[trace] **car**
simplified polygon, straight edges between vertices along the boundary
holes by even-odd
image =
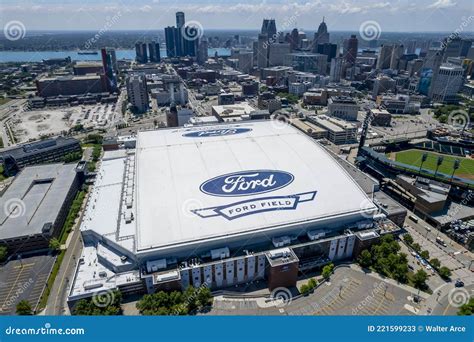
[[[425,226],[425,229],[429,232],[431,232],[431,228],[427,226]]]
[[[455,287],[459,288],[460,287],[464,287],[464,282],[459,279],[457,279],[455,283]]]

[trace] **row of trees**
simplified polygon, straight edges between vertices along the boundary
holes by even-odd
[[[142,315],[185,315],[190,314],[207,307],[212,304],[212,297],[211,292],[208,287],[202,286],[198,288],[189,287],[183,292],[178,291],[168,292],[161,291],[153,294],[144,295],[137,304],[136,307]]]
[[[303,284],[300,288],[300,293],[304,295],[308,294],[316,288],[318,284],[317,280],[313,278],[309,279],[309,280],[307,284]]]
[[[72,311],[72,315],[85,315],[89,316],[104,315],[121,315],[122,313],[121,302],[122,304],[122,295],[120,291],[115,291],[108,293],[103,294],[104,298],[97,297],[79,300],[75,305]]]
[[[441,266],[441,262],[436,258],[429,259],[430,257],[429,251],[425,250],[421,250],[421,246],[417,243],[414,243],[413,237],[408,233],[403,236],[404,242],[416,252],[424,259],[428,261],[430,265],[434,268],[443,279],[449,280],[451,275],[451,270],[445,266]]]

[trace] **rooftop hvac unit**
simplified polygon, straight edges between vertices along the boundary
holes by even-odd
[[[288,236],[283,236],[279,237],[276,237],[272,239],[272,244],[273,242],[274,247],[282,247],[291,243],[291,238]]]

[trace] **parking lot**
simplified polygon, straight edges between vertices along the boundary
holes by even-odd
[[[0,267],[0,315],[10,315],[15,314],[16,304],[20,301],[25,299],[30,303],[33,309],[35,309],[40,299],[48,278],[55,259],[54,257],[47,255],[40,255],[16,260],[12,260]]]
[[[234,298],[223,296],[216,298],[210,315],[414,315],[418,305],[412,301],[417,291],[396,283],[392,280],[384,279],[374,274],[367,274],[360,270],[346,267],[336,269],[329,282],[324,283],[314,290],[312,294],[291,299],[284,303],[277,303],[273,305],[268,299],[260,298]]]

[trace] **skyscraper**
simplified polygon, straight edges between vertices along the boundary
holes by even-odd
[[[276,37],[277,30],[276,28],[276,24],[274,19],[264,19],[262,24],[261,33],[261,34],[265,34],[267,35],[269,39],[272,39],[274,37]]]
[[[208,57],[208,42],[207,38],[203,37],[200,41],[198,46],[197,61],[198,64],[203,64],[207,61]]]
[[[333,82],[339,82],[342,76],[344,59],[340,57],[336,57],[331,60],[330,73],[330,81]]]
[[[136,57],[136,61],[140,63],[147,63],[148,61],[147,51],[147,47],[146,43],[143,43],[139,41],[135,43]]]
[[[390,69],[395,70],[399,68],[399,63],[400,59],[403,54],[405,49],[403,45],[394,45],[392,49],[392,52],[390,60]]]
[[[390,67],[392,57],[393,47],[394,46],[384,44],[385,45],[381,45],[377,62],[377,69],[382,69],[380,70],[389,69]]]
[[[132,105],[135,111],[142,113],[148,110],[149,106],[148,92],[147,89],[146,78],[144,74],[133,74],[127,78],[126,84],[128,100]]]
[[[166,46],[167,58],[178,57],[176,44],[177,42],[177,29],[178,28],[169,26],[165,28],[165,38]]]
[[[177,27],[176,36],[176,43],[175,41],[177,56],[184,56],[186,55],[185,50],[185,41],[183,38],[183,30],[185,30],[185,17],[183,12],[177,12],[176,15],[176,29]]]
[[[347,41],[346,49],[345,54],[345,59],[348,64],[354,64],[357,56],[358,50],[358,40],[356,36],[357,35],[351,35],[351,36]]]
[[[154,63],[160,62],[161,58],[160,53],[160,45],[158,42],[154,41],[152,41],[152,42],[148,44],[149,56],[150,63],[151,62],[156,62]]]
[[[319,26],[317,32],[315,32],[313,42],[313,50],[314,52],[318,52],[318,45],[321,44],[325,44],[329,43],[329,34],[328,32],[326,23],[324,22],[324,18],[323,16],[323,20]]]
[[[291,32],[289,39],[289,44],[290,42],[291,48],[292,50],[296,50],[298,47],[298,34],[299,32],[297,28],[294,28]]]
[[[106,83],[106,87],[109,92],[113,92],[117,91],[117,80],[116,75],[114,71],[114,58],[116,64],[115,50],[103,48],[101,50],[101,55],[103,70],[107,84]]]

